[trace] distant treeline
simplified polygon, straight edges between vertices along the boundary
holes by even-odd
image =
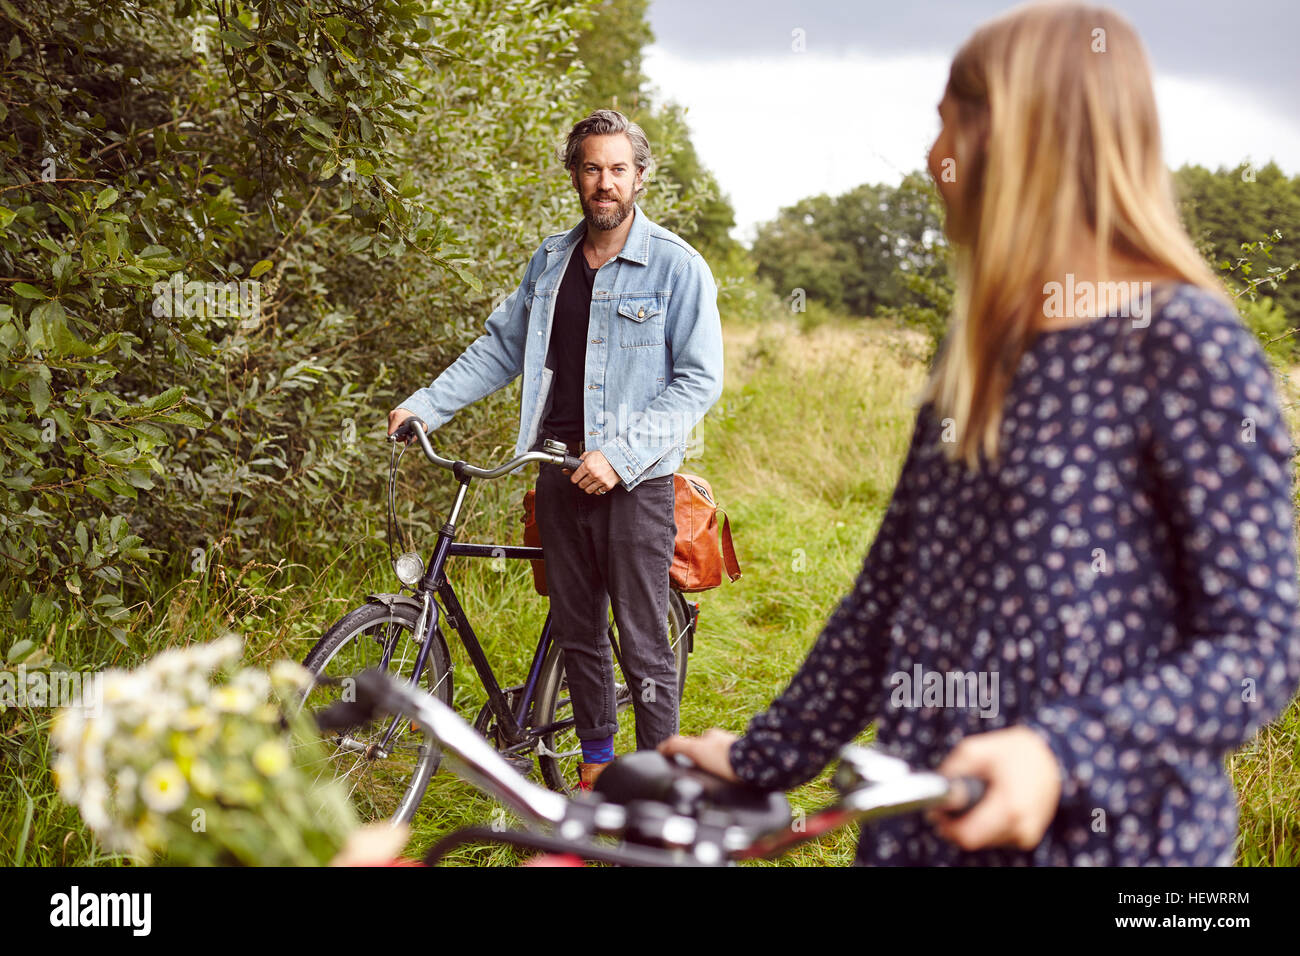
[[[933,307],[935,286],[946,288],[946,245],[942,232],[942,213],[927,174],[919,172],[906,176],[899,185],[865,184],[838,196],[820,195],[800,200],[760,227],[752,251],[758,275],[769,281],[780,295],[791,296],[801,289],[806,299],[836,311],[864,317]],[[1198,166],[1186,166],[1173,173],[1183,220],[1202,253],[1235,291],[1268,275],[1269,268],[1285,269],[1300,261],[1300,176],[1289,178],[1273,163],[1258,169],[1247,165],[1212,172]],[[1261,333],[1283,334],[1290,324],[1300,324],[1300,274],[1294,272],[1274,290],[1265,282],[1256,291],[1273,300],[1273,305],[1241,299],[1243,311]]]

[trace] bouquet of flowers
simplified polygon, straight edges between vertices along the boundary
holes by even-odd
[[[233,633],[213,643],[163,651],[136,671],[110,670],[104,674],[95,699],[58,711],[50,736],[56,752],[52,770],[62,798],[75,805],[103,844],[141,859],[177,865],[320,865],[331,861],[360,862],[366,857],[346,845],[366,838],[340,784],[326,773],[321,739],[299,704],[312,679],[297,663],[278,661],[268,672],[246,667],[235,670],[241,656],[242,640]],[[377,852],[380,859],[391,858],[400,848],[405,833],[395,832]]]

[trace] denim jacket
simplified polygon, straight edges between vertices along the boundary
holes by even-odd
[[[584,406],[585,450],[601,450],[628,490],[647,479],[672,474],[683,462],[689,433],[721,395],[723,375],[722,335],[714,279],[702,256],[678,236],[650,221],[638,205],[624,247],[615,258],[601,266],[595,275],[586,343]],[[485,331],[427,387],[418,390],[399,405],[420,417],[432,430],[444,424],[460,409],[496,391],[522,375],[521,404],[516,455],[535,448],[549,403],[553,372],[545,366],[558,290],[571,255],[581,255],[585,221],[567,232],[548,236],[531,258],[520,285],[487,318]]]

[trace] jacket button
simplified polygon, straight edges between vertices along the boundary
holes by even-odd
[[[645,313],[643,308],[638,311],[638,318],[643,318]]]

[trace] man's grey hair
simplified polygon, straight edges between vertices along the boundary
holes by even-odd
[[[633,148],[635,165],[642,173],[643,181],[648,179],[653,168],[653,159],[649,142],[644,130],[621,113],[611,109],[598,109],[576,124],[569,133],[564,147],[562,159],[566,170],[573,170],[580,162],[582,144],[589,135],[600,135],[625,134]],[[643,185],[634,192],[634,199],[638,199],[646,192]]]

